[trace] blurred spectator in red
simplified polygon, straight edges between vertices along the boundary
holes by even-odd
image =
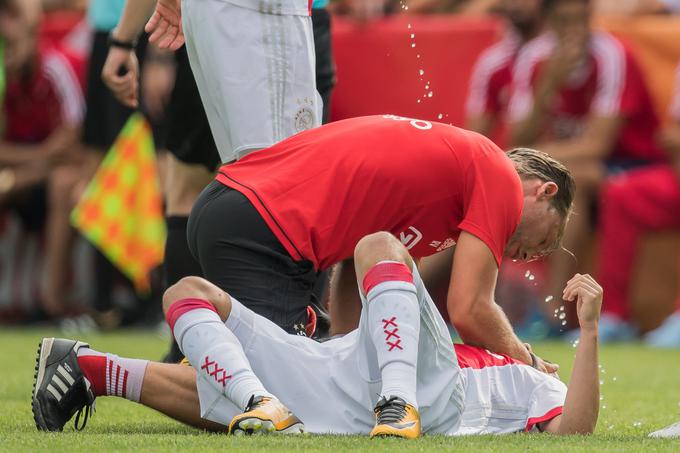
[[[607,295],[604,302],[602,314],[628,326],[633,329],[630,317],[630,292],[634,266],[638,254],[640,238],[646,234],[680,228],[680,65],[678,65],[674,99],[671,108],[671,114],[675,122],[661,132],[660,140],[672,160],[670,165],[660,165],[633,171],[612,179],[603,189],[600,228],[600,258],[599,273],[600,281]],[[680,298],[676,310],[660,327],[646,335],[647,344],[659,347],[680,347]]]
[[[488,136],[495,136],[499,125],[504,121],[510,94],[510,87],[512,79],[512,69],[521,46],[538,35],[542,28],[542,15],[541,0],[501,0],[500,5],[502,14],[507,22],[506,30],[503,38],[498,42],[484,51],[477,60],[472,72],[466,107],[466,127]]]
[[[32,217],[45,215],[36,207],[44,204],[44,184],[55,166],[71,162],[79,136],[84,104],[79,75],[83,69],[83,62],[65,52],[52,47],[38,44],[37,28],[40,15],[39,5],[36,1],[20,0],[7,0],[0,9],[0,34],[5,43],[4,61],[7,83],[3,109],[4,130],[0,144],[0,203],[29,211]]]
[[[564,240],[564,247],[575,251],[577,257],[583,256],[581,252],[590,237],[592,210],[605,174],[665,159],[654,138],[659,123],[638,64],[625,45],[608,33],[591,31],[590,22],[590,4],[588,0],[543,0],[549,31],[525,45],[518,56],[513,79],[514,91],[509,105],[510,137],[514,146],[530,146],[543,150],[567,165],[576,179],[575,213],[568,226]],[[574,259],[568,252],[551,256],[549,287],[557,305],[561,304],[560,289],[574,270]],[[604,315],[600,327],[621,337],[630,336],[631,332],[615,319]],[[615,338],[602,338],[603,342]]]

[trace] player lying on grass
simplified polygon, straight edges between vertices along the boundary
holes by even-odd
[[[192,366],[156,363],[97,352],[82,342],[49,338],[41,341],[32,407],[38,429],[57,431],[77,412],[87,415],[97,396],[119,396],[151,407],[177,420],[199,428],[239,434],[258,432],[299,432],[365,434],[414,438],[423,433],[461,434],[542,431],[559,434],[591,433],[596,426],[599,398],[597,328],[603,292],[589,275],[577,275],[566,284],[563,299],[576,302],[581,332],[569,389],[557,378],[511,358],[468,345],[453,345],[445,324],[424,287],[407,249],[391,233],[379,232],[360,239],[354,255],[362,302],[360,327],[342,338],[319,343],[305,337],[288,334],[266,318],[259,316],[204,279],[189,276],[170,288],[164,294],[164,309],[175,338]]]

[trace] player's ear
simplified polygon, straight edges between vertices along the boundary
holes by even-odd
[[[538,194],[539,198],[545,198],[550,199],[554,197],[557,193],[559,189],[556,183],[552,182],[553,181],[543,182],[539,188],[539,192]]]

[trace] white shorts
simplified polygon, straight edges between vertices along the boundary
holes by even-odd
[[[344,337],[320,343],[308,338],[288,334],[272,322],[256,314],[235,301],[227,325],[240,341],[255,373],[259,377],[266,389],[275,395],[305,423],[307,431],[316,433],[365,434],[370,432],[375,422],[373,411],[381,389],[380,375],[375,349],[366,325],[366,301],[362,300],[363,306],[359,328]],[[414,282],[417,288],[421,319],[417,376],[417,396],[423,429],[427,433],[448,433],[457,430],[463,409],[464,385],[448,330],[418,275],[414,271]],[[199,375],[197,384],[202,418],[226,425],[240,410],[215,389],[209,381]]]
[[[266,14],[249,8],[237,6],[224,0],[182,0],[182,18],[187,50],[191,66],[221,159],[226,163],[242,157],[251,151],[267,147],[294,134],[321,125],[322,100],[316,92],[314,47],[312,25],[310,16]]]

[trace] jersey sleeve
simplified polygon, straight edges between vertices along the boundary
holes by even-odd
[[[564,402],[566,398],[567,386],[558,379],[551,376],[545,376],[545,381],[533,390],[529,403],[525,431],[529,432],[535,429],[538,424],[551,420],[562,413]]]
[[[508,106],[508,117],[510,122],[519,122],[529,115],[533,107],[534,101],[534,85],[537,78],[539,69],[542,63],[550,53],[554,46],[554,38],[550,35],[542,35],[527,43],[520,51],[518,55],[512,71],[512,80],[511,84],[512,88],[510,99]]]
[[[597,64],[598,75],[596,89],[591,106],[591,112],[600,116],[612,116],[629,112],[637,108],[640,87],[633,80],[633,74],[629,72],[632,68],[628,67],[628,57],[621,43],[611,36],[605,33],[597,33],[592,40],[592,52]]]
[[[75,67],[64,54],[56,50],[52,50],[46,53],[44,63],[44,69],[47,76],[51,83],[60,105],[62,124],[69,126],[77,126],[81,124],[84,117],[85,105],[83,92]]]
[[[466,115],[468,118],[497,112],[499,108],[497,97],[498,93],[494,92],[493,78],[497,65],[495,59],[488,50],[479,57],[473,68],[471,75],[468,95],[466,103]]]
[[[459,225],[460,229],[474,235],[484,242],[492,252],[498,265],[500,266],[506,244],[514,232],[519,222],[523,205],[523,198],[520,179],[508,158],[500,159],[486,156],[474,160],[466,172],[466,204],[464,217]]]

